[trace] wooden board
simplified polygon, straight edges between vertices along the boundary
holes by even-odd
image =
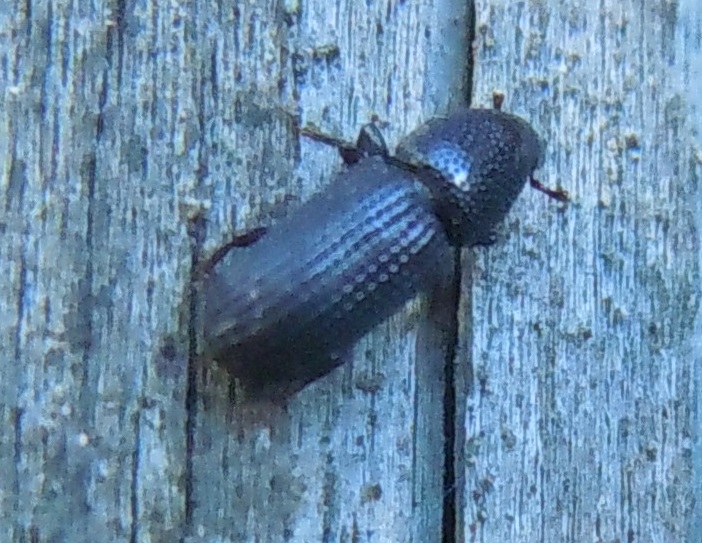
[[[678,542],[702,540],[702,526],[693,505],[700,492],[698,432],[700,164],[699,82],[702,11],[690,0],[476,2],[475,7],[447,0],[365,2],[285,1],[156,2],[147,0],[81,3],[41,0],[0,6],[0,396],[0,531],[3,541],[444,541],[601,541]],[[390,146],[425,119],[468,102],[471,82],[474,105],[488,105],[495,90],[506,93],[505,109],[528,118],[549,143],[541,181],[572,193],[568,208],[525,190],[493,246],[461,253],[460,299],[420,299],[360,342],[350,363],[302,391],[282,411],[263,404],[242,408],[226,371],[196,359],[192,267],[237,232],[271,222],[322,188],[342,165],[333,150],[297,137],[296,125],[312,124],[349,142],[373,115],[380,117]],[[444,360],[454,352],[454,364],[447,373]]]
[[[546,185],[560,185],[571,193],[572,202],[565,210],[534,191],[526,191],[507,222],[502,243],[478,253],[463,275],[463,304],[470,317],[464,322],[457,366],[470,362],[472,385],[464,396],[458,424],[466,437],[457,437],[458,479],[464,481],[457,541],[608,541],[667,542],[698,541],[689,531],[697,489],[691,458],[696,431],[697,362],[699,366],[699,208],[700,142],[693,135],[691,96],[691,61],[699,59],[700,11],[668,2],[630,0],[619,3],[567,2],[514,2],[495,0],[476,3],[475,95],[479,100],[497,88],[507,93],[506,108],[527,116],[549,144],[541,178]]]
[[[3,238],[0,248],[4,310],[0,326],[2,341],[2,467],[0,528],[5,540],[68,541],[170,541],[189,536],[191,541],[433,540],[440,536],[442,519],[444,347],[432,331],[446,309],[430,311],[426,301],[414,304],[360,343],[350,364],[301,393],[267,424],[246,425],[247,416],[232,406],[230,378],[218,367],[196,365],[192,340],[190,281],[194,258],[206,256],[235,232],[268,222],[320,189],[341,166],[336,151],[297,139],[295,123],[312,124],[349,141],[374,114],[387,124],[385,134],[391,146],[424,119],[466,100],[467,6],[442,0],[420,2],[240,2],[200,3],[144,1],[84,4],[43,1],[0,7],[0,59]]]

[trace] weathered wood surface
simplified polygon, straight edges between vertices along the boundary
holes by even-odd
[[[701,540],[692,505],[701,485],[691,460],[702,456],[695,447],[699,345],[694,339],[699,299],[699,206],[700,142],[692,136],[702,17],[693,1],[637,0],[604,6],[589,2],[477,2],[474,86],[475,104],[486,105],[494,89],[507,92],[506,108],[529,118],[550,143],[541,179],[570,191],[574,201],[566,210],[533,191],[525,191],[494,247],[464,252],[454,388],[443,381],[453,304],[418,302],[361,341],[350,364],[304,390],[283,411],[253,414],[233,405],[230,382],[221,368],[196,365],[191,340],[189,285],[194,255],[206,255],[235,232],[265,223],[320,189],[340,166],[334,151],[295,138],[294,117],[349,140],[374,113],[388,123],[385,133],[391,145],[422,120],[466,101],[469,6],[447,0],[392,2],[265,1],[68,3],[43,1],[0,5],[0,301],[0,416],[0,532],[3,541],[480,541],[605,541],[672,542]],[[445,443],[455,449],[454,463],[455,492],[443,492]],[[444,407],[454,405],[455,434],[445,441]]]
[[[0,10],[2,37],[2,230],[2,406],[0,534],[4,540],[71,541],[322,541],[432,541],[440,537],[442,519],[444,350],[431,323],[446,317],[446,309],[429,310],[426,302],[416,304],[374,333],[356,349],[355,362],[299,394],[284,413],[272,413],[272,421],[256,421],[232,407],[229,379],[222,370],[194,365],[191,351],[189,285],[193,253],[207,254],[236,231],[259,225],[318,190],[341,165],[335,151],[295,139],[294,118],[350,140],[374,113],[389,123],[385,132],[390,145],[424,119],[466,100],[467,6],[442,0],[415,2],[237,2],[228,0],[214,3],[137,1],[89,4],[41,1],[3,4]]]
[[[700,479],[691,461],[698,424],[695,413],[698,393],[700,276],[699,271],[699,210],[700,140],[693,114],[699,115],[700,38],[701,12],[693,3],[634,0],[622,2],[514,2],[507,0],[477,1],[474,92],[480,100],[496,87],[507,92],[506,108],[522,112],[548,140],[548,151],[540,179],[548,185],[561,185],[571,193],[573,201],[564,211],[534,191],[524,193],[508,220],[504,242],[480,252],[463,272],[463,304],[471,318],[463,322],[457,368],[470,359],[474,382],[462,400],[458,424],[466,436],[457,438],[459,480],[465,479],[457,540],[491,542],[671,542],[702,541],[699,532],[690,532]]]

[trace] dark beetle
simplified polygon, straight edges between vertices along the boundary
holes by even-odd
[[[342,362],[342,356],[358,338],[401,308],[412,296],[446,282],[453,265],[452,246],[470,246],[487,241],[541,161],[543,151],[538,135],[524,120],[497,110],[465,109],[445,119],[432,119],[400,143],[396,157],[366,156],[339,175],[326,189],[273,227],[256,243],[227,253],[202,283],[204,352],[224,364],[247,385],[255,387],[292,381],[304,384],[324,375]]]

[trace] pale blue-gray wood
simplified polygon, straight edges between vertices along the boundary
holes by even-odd
[[[196,365],[191,340],[190,281],[194,251],[207,255],[236,231],[268,222],[317,191],[341,165],[335,150],[295,139],[294,123],[314,123],[324,131],[352,141],[361,125],[377,113],[391,145],[421,121],[466,99],[467,5],[443,0],[416,2],[167,2],[62,2],[39,0],[0,5],[0,267],[3,310],[0,314],[0,437],[0,532],[4,541],[204,541],[437,540],[442,530],[444,325],[452,304],[430,310],[426,301],[413,305],[362,342],[349,365],[299,394],[284,413],[267,411],[263,421],[232,402],[230,380],[220,368]]]
[[[702,13],[694,0],[629,0],[623,3],[478,1],[473,23],[468,5],[446,0],[393,2],[270,2],[36,2],[0,4],[0,532],[3,541],[441,541],[520,541],[598,541],[677,542],[702,540],[699,461],[699,265],[701,134],[699,92]],[[267,404],[243,406],[229,393],[235,389],[222,368],[197,365],[191,344],[190,278],[194,251],[207,255],[234,232],[269,222],[318,190],[341,165],[335,151],[295,137],[295,119],[350,141],[374,113],[380,117],[391,146],[423,120],[467,101],[471,54],[474,105],[489,105],[494,90],[506,93],[505,109],[527,117],[550,143],[541,181],[568,189],[574,200],[566,209],[531,190],[523,194],[493,247],[463,252],[459,314],[454,316],[450,291],[412,305],[361,341],[347,365],[304,390],[283,410]],[[455,360],[455,435],[446,441],[444,365],[457,317],[460,331]],[[455,463],[454,491],[442,489],[445,459]],[[444,455],[444,444],[455,444],[453,457]]]
[[[571,193],[572,203],[565,209],[533,191],[524,195],[507,222],[502,243],[475,255],[475,266],[464,271],[465,301],[471,312],[460,342],[459,365],[469,360],[476,380],[463,401],[463,467],[458,470],[465,482],[459,536],[490,543],[508,541],[633,541],[651,543],[699,541],[689,534],[700,476],[691,456],[698,431],[696,399],[698,395],[700,274],[699,269],[699,205],[700,145],[694,134],[699,75],[694,78],[690,62],[699,60],[701,14],[691,6],[663,1],[633,0],[616,3],[487,0],[476,4],[475,97],[482,103],[495,88],[506,92],[506,109],[525,115],[549,142],[541,179],[546,185],[560,185]]]

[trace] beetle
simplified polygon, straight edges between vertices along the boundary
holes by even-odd
[[[528,180],[557,199],[560,193],[541,188],[532,175],[543,159],[544,147],[541,138],[525,120],[500,110],[465,108],[447,117],[431,119],[404,139],[392,158],[380,136],[367,127],[355,148],[346,146],[348,166],[321,192],[265,231],[259,230],[245,246],[222,252],[201,283],[202,325],[205,356],[218,360],[246,385],[255,388],[294,381],[304,385],[328,373],[344,361],[344,354],[354,342],[401,308],[409,299],[447,281],[453,266],[454,247],[466,247],[492,242],[494,229],[505,216]]]

